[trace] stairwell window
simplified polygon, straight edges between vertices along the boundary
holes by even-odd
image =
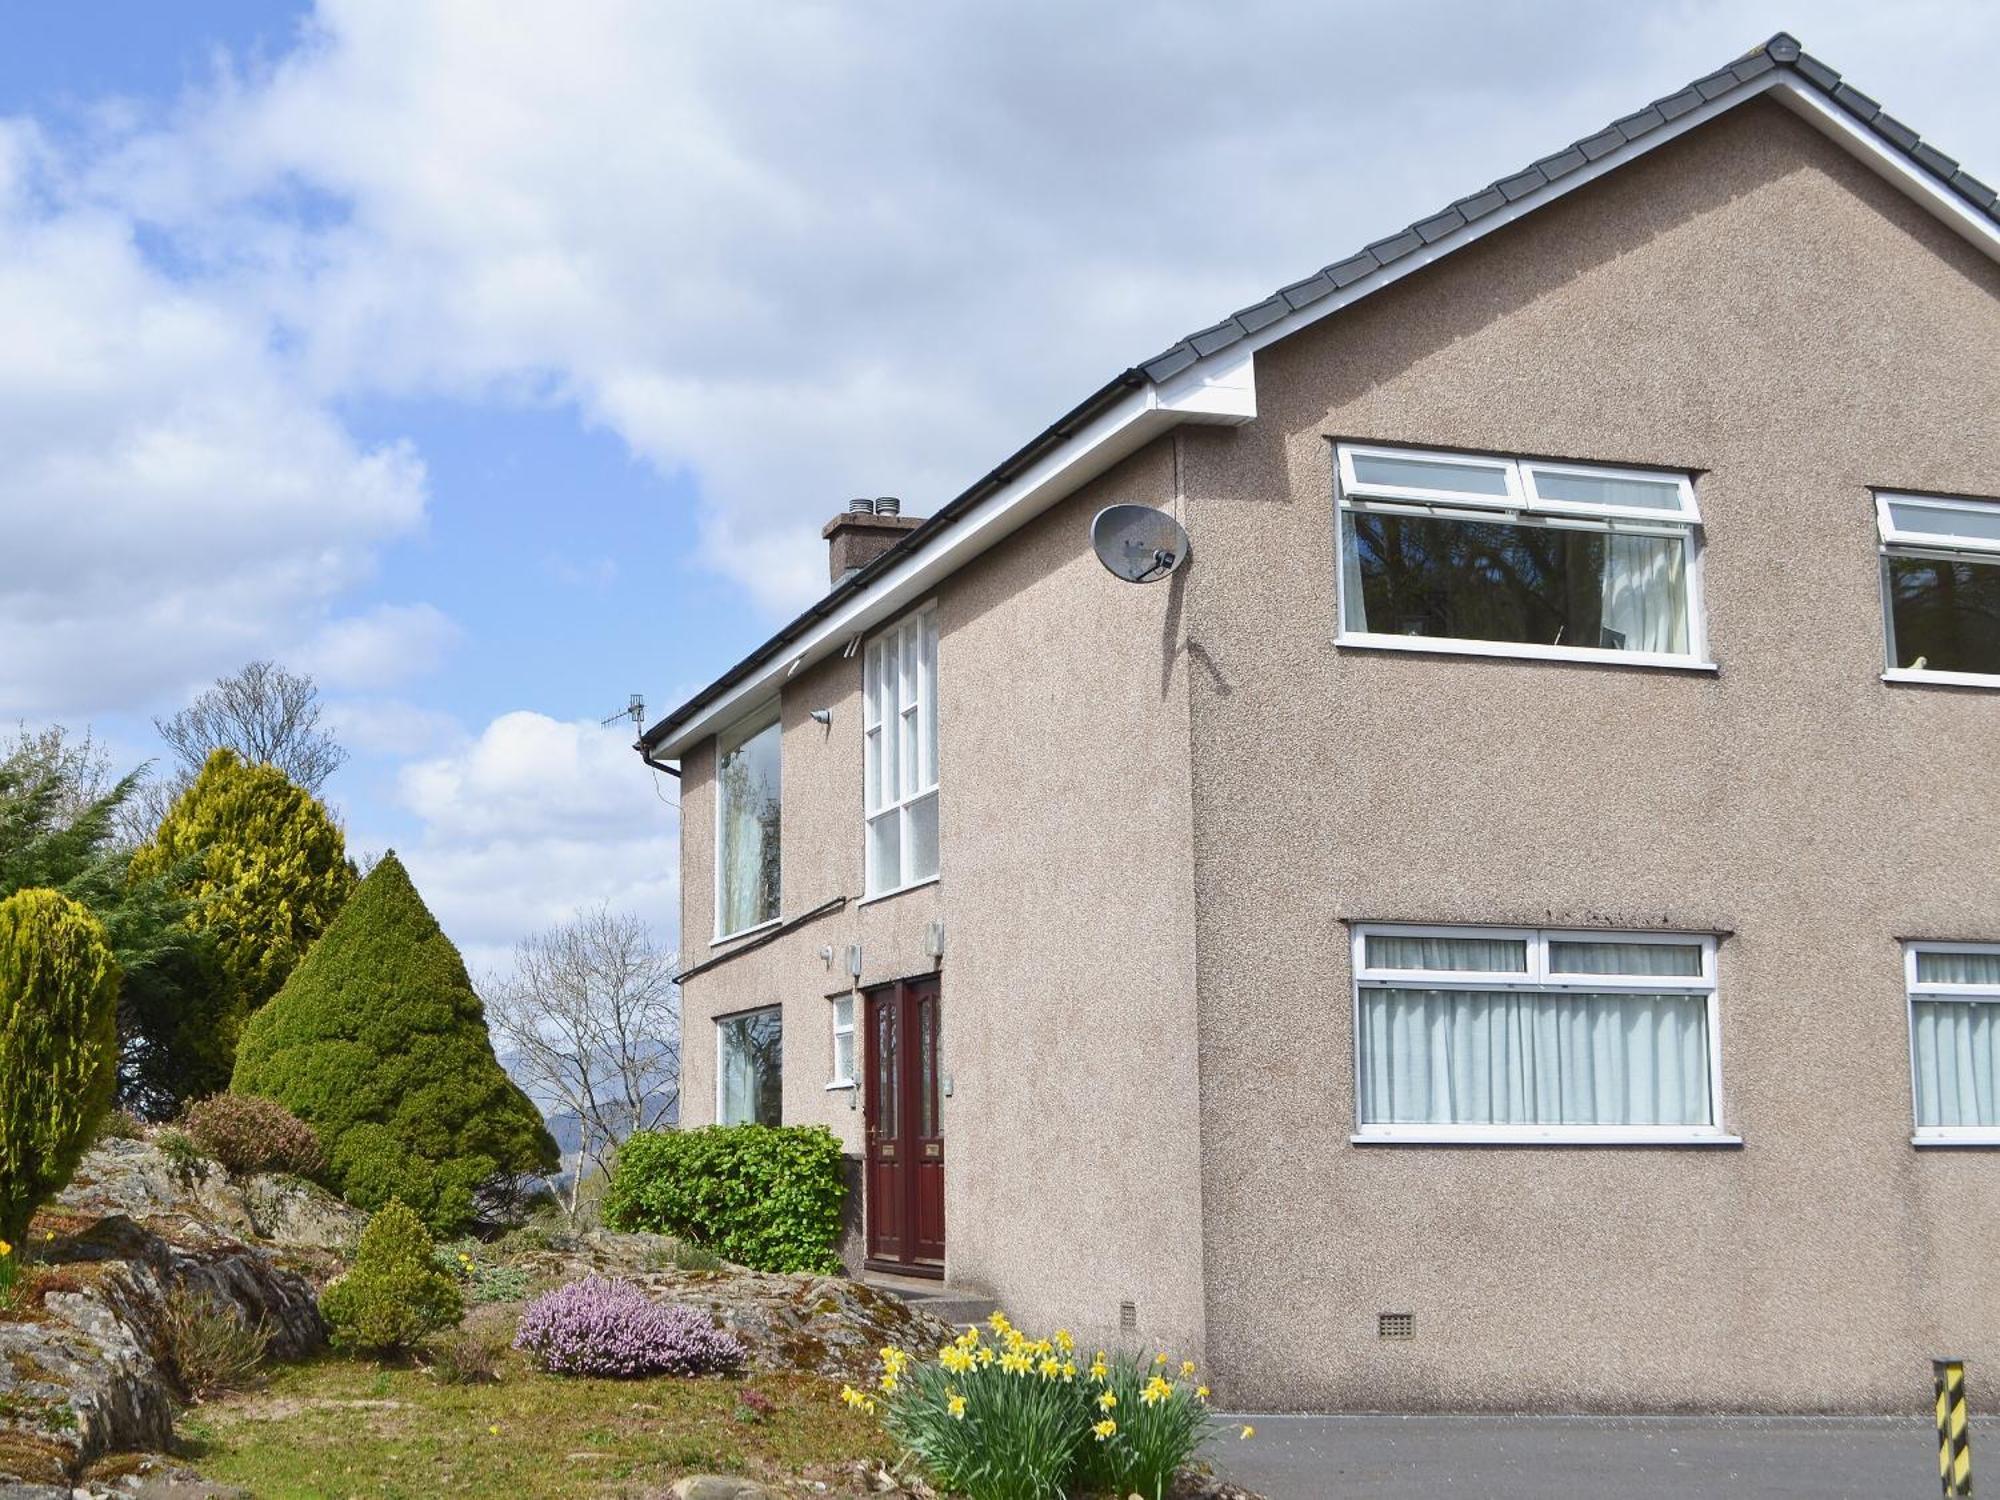
[[[781,733],[776,704],[740,724],[718,737],[716,867],[716,942],[776,921],[780,915]]]
[[[1909,1002],[1916,1129],[1914,1139],[1919,1144],[2000,1144],[2000,945],[1911,943],[1904,945],[1905,976]]]
[[[936,607],[930,605],[909,616],[870,640],[865,653],[864,682],[866,892],[872,898],[934,880],[939,873],[937,664],[938,628]]]
[[[1699,516],[1690,478],[1679,473],[1342,444],[1336,450],[1341,558],[1339,645],[1706,668],[1699,596]]]
[[[1715,939],[1707,935],[1421,927],[1365,926],[1353,938],[1357,1056],[1357,1141],[1552,1144],[1732,1143],[1721,1128]]]
[[[2000,686],[2000,501],[1938,497],[1878,492],[1876,502],[1882,556],[1888,679]]]

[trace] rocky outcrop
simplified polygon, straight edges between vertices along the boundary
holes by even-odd
[[[165,1154],[143,1141],[109,1141],[87,1155],[70,1187],[35,1219],[19,1303],[0,1325],[0,1483],[72,1483],[87,1464],[104,1453],[165,1448],[172,1431],[172,1376],[163,1364],[162,1315],[170,1291],[184,1287],[211,1305],[270,1330],[273,1358],[300,1358],[325,1340],[312,1282],[286,1251],[264,1242],[270,1229],[305,1234],[309,1245],[338,1244],[358,1230],[359,1217],[306,1184],[257,1177],[231,1183],[219,1168],[183,1174]]]
[[[791,1274],[766,1274],[732,1266],[719,1271],[675,1270],[668,1263],[675,1241],[654,1235],[597,1232],[569,1250],[516,1255],[548,1279],[568,1279],[592,1272],[636,1282],[656,1301],[683,1304],[704,1311],[746,1346],[752,1368],[761,1371],[807,1371],[850,1382],[871,1382],[880,1373],[879,1350],[889,1344],[915,1352],[932,1352],[955,1337],[957,1328],[885,1291],[844,1278]]]

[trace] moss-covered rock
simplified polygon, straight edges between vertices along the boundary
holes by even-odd
[[[481,1004],[458,952],[434,920],[393,851],[374,868],[277,996],[253,1017],[240,1038],[233,1088],[279,1101],[316,1129],[329,1160],[325,1180],[351,1203],[373,1210],[400,1199],[436,1231],[449,1233],[473,1217],[477,1189],[500,1174],[553,1170],[558,1151],[533,1104],[507,1076],[494,1055]]]

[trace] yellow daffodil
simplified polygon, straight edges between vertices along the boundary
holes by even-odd
[[[1150,1406],[1171,1398],[1174,1389],[1171,1383],[1157,1375],[1148,1380],[1141,1392],[1142,1404]]]
[[[1108,1366],[1104,1353],[1100,1351],[1091,1366],[1089,1372],[1092,1377],[1103,1382],[1108,1377]]]
[[[489,1425],[488,1431],[490,1435],[498,1436],[500,1432],[500,1428],[497,1424]]]
[[[886,1371],[893,1375],[901,1373],[909,1361],[909,1356],[905,1351],[890,1345],[879,1351],[881,1361]]]
[[[963,1421],[966,1407],[966,1399],[963,1395],[952,1393],[948,1395],[947,1407],[949,1415],[955,1419]]]
[[[956,1374],[966,1373],[975,1366],[975,1357],[969,1350],[957,1347],[948,1347],[939,1356],[939,1363],[949,1371]]]
[[[11,1254],[13,1248],[10,1243],[0,1239],[0,1257],[4,1257]]]
[[[989,1327],[997,1334],[1005,1333],[1011,1326],[1009,1321],[1003,1312],[996,1310],[986,1321]]]
[[[999,1362],[1004,1372],[1015,1375],[1025,1375],[1032,1369],[1032,1362],[1024,1355],[1010,1352],[1001,1356]]]
[[[1116,1407],[1118,1403],[1118,1397],[1112,1391],[1104,1391],[1097,1399],[1097,1403],[1100,1409],[1107,1412]]]
[[[1247,1440],[1255,1436],[1255,1431],[1254,1426],[1245,1424],[1241,1429],[1239,1436],[1239,1440]]]
[[[958,1336],[955,1342],[959,1348],[971,1348],[980,1344],[982,1336],[979,1329],[975,1326],[968,1328]]]
[[[1077,1367],[1073,1361],[1065,1361],[1061,1367],[1061,1377],[1065,1383],[1072,1383],[1077,1373]]]
[[[898,1385],[898,1377],[892,1373],[885,1373],[879,1380],[878,1384],[885,1393],[894,1393]]]
[[[1205,1385],[1199,1385],[1195,1392],[1197,1399],[1205,1401],[1210,1397],[1210,1389]]]
[[[1054,1332],[1054,1344],[1066,1354],[1073,1352],[1076,1342],[1067,1329],[1059,1328]]]
[[[1156,1355],[1154,1362],[1156,1366],[1165,1365],[1168,1361],[1168,1357],[1163,1351]]]
[[[840,1394],[841,1401],[850,1407],[859,1408],[870,1399],[861,1392],[850,1385],[843,1385]]]
[[[1117,1425],[1114,1420],[1106,1419],[1093,1425],[1091,1430],[1100,1442],[1107,1440],[1117,1431]]]
[[[995,1353],[992,1347],[983,1344],[976,1350],[976,1357],[980,1366],[991,1366],[995,1360]]]
[[[1191,1376],[1195,1374],[1196,1366],[1192,1360],[1183,1360],[1180,1366],[1180,1372],[1182,1376]]]

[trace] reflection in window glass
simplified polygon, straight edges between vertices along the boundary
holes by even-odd
[[[719,1059],[719,1123],[727,1125],[751,1123],[778,1126],[782,1113],[782,1010],[774,1007],[717,1020]]]
[[[1497,465],[1458,464],[1437,460],[1357,453],[1351,458],[1358,483],[1449,491],[1488,496],[1505,496],[1509,493],[1506,471]]]
[[[1893,666],[1908,669],[1989,674],[2000,674],[2000,561],[1977,561],[1967,558],[1949,560],[1892,555],[1886,558]]]
[[[718,936],[726,936],[777,918],[780,910],[780,727],[775,719],[756,729],[721,739],[717,778],[719,802],[717,872]]]

